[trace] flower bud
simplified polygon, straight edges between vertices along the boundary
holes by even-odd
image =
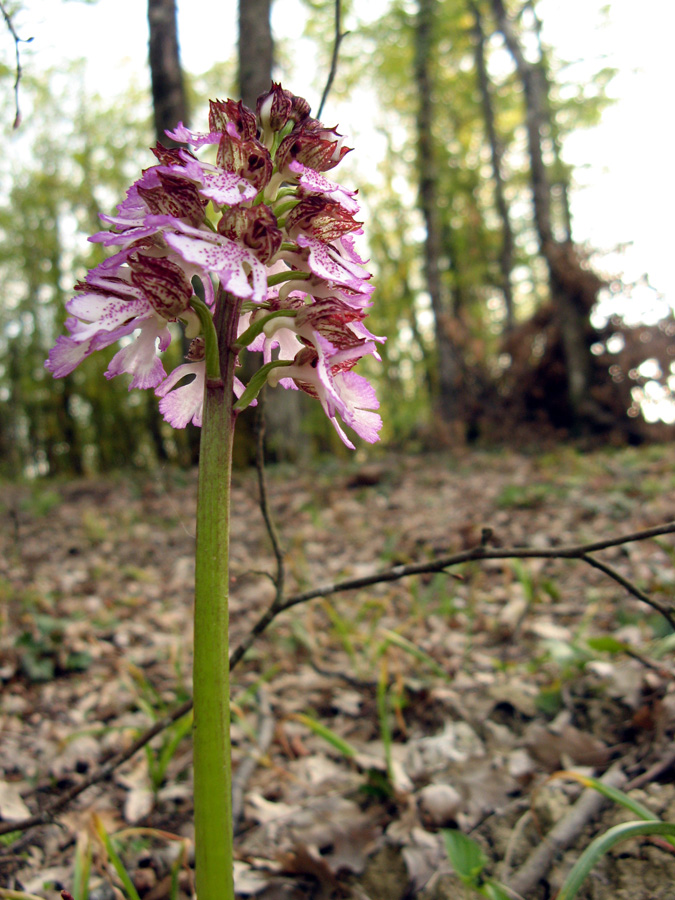
[[[282,89],[281,85],[273,82],[270,91],[261,94],[256,103],[256,116],[263,130],[269,129],[273,132],[279,131],[285,126],[291,115],[293,105],[290,93]]]
[[[293,159],[318,172],[323,172],[336,166],[345,154],[349,152],[349,148],[342,146],[343,138],[333,129],[326,129],[314,120],[307,119],[282,140],[275,157],[278,168],[283,171]]]
[[[267,264],[279,249],[283,239],[283,235],[277,224],[277,220],[270,208],[263,203],[253,207],[232,207],[224,209],[217,227],[219,233],[233,241],[243,244],[251,250],[263,264]]]
[[[187,219],[191,225],[197,226],[204,222],[204,213],[206,202],[199,194],[195,185],[188,181],[176,176],[158,172],[157,177],[161,186],[149,188],[138,185],[137,189],[138,193],[152,213],[158,215],[170,215],[179,219]]]
[[[217,152],[217,165],[229,172],[233,172],[243,177],[248,181],[259,191],[267,185],[272,175],[273,164],[268,150],[255,138],[240,140],[226,131],[222,135]]]
[[[254,114],[240,101],[236,102],[232,100],[221,101],[210,101],[209,118],[209,127],[212,132],[227,132],[232,133],[233,129],[242,140],[255,139],[257,132],[257,126]]]
[[[299,233],[307,234],[327,243],[335,240],[347,233],[358,229],[362,223],[355,221],[352,215],[339,203],[317,196],[309,196],[302,199],[300,203],[289,212],[286,218],[285,226],[290,236],[294,237]]]
[[[158,314],[165,319],[173,320],[188,308],[193,292],[192,286],[181,267],[166,258],[157,258],[135,253],[129,260],[132,283],[142,291],[147,300]]]

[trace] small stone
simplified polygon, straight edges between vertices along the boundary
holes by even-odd
[[[452,786],[445,784],[429,784],[418,793],[418,805],[424,824],[428,827],[446,827],[456,821],[456,817],[462,807],[462,797]]]
[[[532,778],[536,770],[536,765],[534,761],[526,750],[521,748],[511,752],[508,757],[508,772],[514,779],[522,785],[528,783]]]

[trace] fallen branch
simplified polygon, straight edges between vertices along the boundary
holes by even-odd
[[[625,790],[628,791],[635,789],[642,788],[665,775],[671,768],[675,767],[675,750],[671,750],[642,774],[634,778],[627,784]]]
[[[326,597],[339,592],[360,589],[382,583],[396,581],[414,575],[436,573],[466,562],[493,559],[531,558],[538,559],[580,559],[599,569],[661,614],[675,631],[675,613],[650,597],[613,569],[588,554],[593,552],[666,534],[675,533],[675,521],[663,525],[631,533],[620,537],[584,544],[564,546],[543,549],[526,547],[490,548],[483,543],[470,549],[422,563],[396,566],[388,570],[370,575],[321,586],[287,598],[276,598],[236,649],[231,656],[231,668],[236,665],[258,637],[278,614],[294,606],[319,597]]]
[[[537,559],[579,559],[598,569],[621,585],[637,598],[659,612],[675,631],[675,613],[651,598],[613,568],[589,555],[598,551],[663,535],[675,533],[675,521],[662,525],[595,542],[544,549],[523,547],[491,548],[486,545],[491,533],[487,530],[480,544],[473,548],[426,562],[399,566],[371,575],[328,584],[285,598],[278,592],[273,602],[230,656],[230,670],[234,669],[255,641],[281,612],[313,599],[399,580],[415,575],[440,572],[462,563],[490,559],[530,558]],[[88,788],[109,778],[116,768],[129,759],[158,734],[192,709],[192,700],[187,700],[144,732],[126,749],[116,754],[81,781],[71,786],[41,812],[17,822],[0,823],[0,834],[24,830],[51,822],[57,813]]]
[[[525,897],[531,895],[548,872],[555,859],[577,840],[586,825],[599,814],[607,799],[595,790],[588,787],[567,814],[551,830],[534,849],[520,869],[506,880],[507,886],[513,891]],[[600,780],[603,784],[618,788],[624,787],[627,778],[620,766],[616,765],[610,768]]]

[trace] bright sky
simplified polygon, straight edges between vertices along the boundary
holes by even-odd
[[[583,78],[584,62],[603,56],[605,63],[621,70],[611,89],[619,102],[606,112],[600,128],[578,135],[567,146],[567,159],[579,166],[573,204],[575,238],[607,251],[621,244],[630,244],[623,256],[609,255],[601,262],[606,271],[635,281],[647,272],[651,284],[675,305],[675,271],[672,246],[675,230],[672,219],[675,197],[672,108],[672,35],[675,30],[675,5],[668,0],[642,0],[638,7],[634,0],[611,0],[610,25],[600,29],[602,0],[544,0],[541,9],[546,41],[557,47],[561,56],[576,62]],[[15,21],[21,37],[34,37],[34,43],[24,51],[24,68],[37,72],[60,61],[84,56],[88,58],[87,81],[93,90],[116,93],[131,77],[139,84],[148,83],[146,3],[142,0],[100,0],[91,6],[72,0],[27,0],[28,11]],[[181,51],[184,67],[197,74],[234,53],[236,36],[236,0],[178,0]],[[302,28],[300,0],[275,0],[273,23],[277,35],[287,39]],[[317,107],[319,87],[293,83],[290,87]],[[349,114],[364,116],[364,110],[351,107],[340,113],[341,130],[350,133]],[[652,301],[652,292],[641,292],[642,307]],[[382,4],[370,0],[369,10]],[[11,46],[2,55],[10,60]]]

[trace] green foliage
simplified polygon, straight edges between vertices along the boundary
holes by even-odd
[[[616,825],[594,839],[581,855],[570,872],[557,896],[557,900],[573,900],[586,878],[600,859],[616,844],[634,837],[653,835],[662,835],[669,839],[675,838],[675,823],[666,823],[659,821],[642,821],[638,822],[628,822]]]
[[[448,857],[457,875],[466,887],[492,900],[510,900],[511,894],[497,882],[484,876],[484,871],[488,863],[488,859],[479,844],[460,831],[452,830],[443,830],[443,836]]]
[[[103,845],[107,855],[118,877],[124,888],[126,894],[127,900],[140,900],[140,897],[126,868],[119,854],[113,837],[109,835],[101,819],[95,813],[95,826],[97,834]]]
[[[380,730],[380,735],[384,748],[386,768],[389,782],[392,783],[393,779],[392,764],[393,764],[392,751],[393,736],[391,726],[391,701],[389,691],[388,669],[385,656],[381,661],[379,678],[377,682],[376,695],[377,711]]]
[[[507,315],[502,258],[504,224],[498,206],[484,104],[477,73],[476,9],[480,13],[496,136],[502,152],[502,172],[514,241],[514,253],[509,274],[515,302],[516,321],[531,315],[548,294],[548,283],[530,211],[530,163],[525,146],[526,113],[513,65],[505,53],[488,3],[447,0],[433,4],[428,59],[432,84],[434,154],[443,247],[439,260],[447,306],[442,322],[430,310],[422,262],[425,231],[416,203],[419,181],[417,114],[419,99],[414,74],[419,2],[393,0],[376,19],[368,8],[351,3],[343,11],[349,32],[340,46],[340,68],[332,94],[348,102],[357,90],[369,97],[369,113],[363,126],[357,117],[351,128],[357,148],[373,148],[366,162],[370,176],[358,179],[367,214],[367,237],[376,274],[379,302],[373,310],[373,331],[389,336],[382,352],[384,364],[381,377],[388,387],[382,393],[386,440],[427,440],[430,415],[439,394],[437,355],[439,343],[451,338],[460,349],[465,416],[479,419],[482,404],[501,402],[497,394],[484,394],[500,381],[509,361],[501,354]],[[554,229],[562,237],[568,225],[567,194],[573,175],[560,156],[566,137],[577,129],[595,126],[609,102],[607,90],[614,73],[599,60],[572,67],[541,43],[536,2],[524,12],[507,3],[523,42],[537,54],[548,94],[550,152],[546,158],[549,181],[555,186]],[[307,33],[318,43],[323,72],[328,70],[334,32],[333,3],[305,0],[310,13]]]
[[[143,395],[129,396],[124,379],[107,380],[102,376],[116,347],[89,359],[69,377],[55,381],[44,368],[44,360],[57,335],[63,332],[64,305],[75,282],[104,257],[100,246],[88,243],[87,236],[100,229],[99,210],[109,211],[119,202],[143,158],[149,163],[150,132],[146,121],[133,111],[145,109],[138,92],[130,88],[121,100],[104,104],[98,97],[82,97],[78,88],[79,64],[64,72],[47,72],[39,82],[24,81],[24,124],[13,159],[10,153],[0,164],[0,178],[10,186],[6,201],[0,205],[0,274],[5,292],[0,318],[0,398],[0,470],[12,476],[104,469],[122,466],[132,461],[140,466],[156,458],[149,423],[150,412]]]
[[[436,675],[445,680],[449,677],[446,671],[428,654],[397,632],[386,629],[383,631],[384,637],[384,641],[378,648],[378,655],[383,655],[389,646],[394,646],[403,651],[417,661],[427,667]]]
[[[191,733],[194,713],[190,711],[162,730],[155,740],[144,747],[152,790],[157,793],[164,783],[168,768],[180,745]],[[128,669],[137,691],[136,701],[139,707],[153,723],[157,721],[169,712],[169,707],[186,700],[186,693],[180,689],[169,704],[147,677],[143,671],[135,666],[129,665]]]
[[[82,832],[78,837],[76,844],[74,865],[72,895],[74,900],[88,900],[89,894],[89,877],[91,868],[92,856],[92,852],[91,841],[87,833]]]
[[[528,509],[541,508],[550,497],[551,491],[550,486],[543,484],[513,484],[505,487],[501,492],[496,502],[498,507],[502,509]]]
[[[341,754],[344,758],[352,759],[357,755],[357,751],[354,746],[344,739],[331,729],[310,715],[297,713],[289,716],[309,728],[312,732],[325,741]]]
[[[19,654],[20,667],[25,677],[32,682],[43,682],[52,680],[57,675],[86,671],[92,663],[91,655],[84,651],[74,651],[68,648],[64,639],[67,622],[50,615],[36,613],[32,618],[32,627],[24,630],[14,642]]]

